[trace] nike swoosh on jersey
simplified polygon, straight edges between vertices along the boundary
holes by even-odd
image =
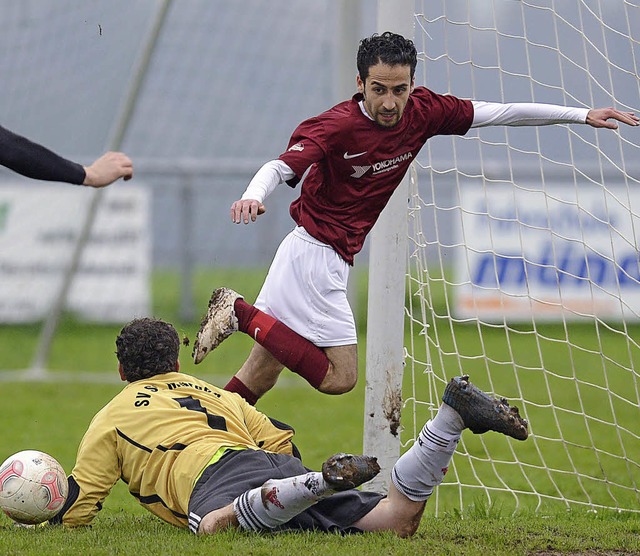
[[[354,154],[348,154],[348,152],[345,152],[343,156],[345,160],[354,158],[359,157],[367,153],[367,151],[365,151],[360,153]]]

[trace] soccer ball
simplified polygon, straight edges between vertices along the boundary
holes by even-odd
[[[0,467],[0,507],[10,518],[19,523],[32,525],[42,523],[51,518],[59,512],[65,502],[68,492],[68,482],[64,471],[60,464],[50,455],[36,450],[27,450],[16,453],[4,461]]]

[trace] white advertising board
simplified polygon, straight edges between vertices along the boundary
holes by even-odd
[[[68,185],[21,183],[0,186],[0,322],[11,323],[36,321],[46,317],[60,288],[65,270],[70,262],[77,237],[80,232],[92,195],[92,190],[81,190]],[[103,322],[124,322],[136,316],[147,316],[150,306],[150,268],[149,201],[145,189],[123,186],[110,186],[104,191],[94,226],[80,262],[80,267],[69,293],[67,309],[88,320]]]
[[[640,270],[638,249],[640,234],[640,191],[623,187],[607,189],[588,185],[580,188],[558,184],[548,185],[544,191],[506,185],[491,185],[484,187],[464,187],[461,196],[462,210],[459,242],[455,251],[456,315],[462,318],[478,318],[487,322],[575,319],[594,315],[605,320],[640,320]]]

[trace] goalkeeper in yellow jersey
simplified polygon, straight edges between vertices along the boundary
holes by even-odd
[[[50,522],[73,527],[91,523],[115,483],[122,478],[131,493],[145,508],[165,521],[203,535],[231,527],[252,531],[273,530],[310,530],[347,533],[364,531],[391,530],[404,537],[416,532],[426,501],[444,476],[463,429],[478,433],[494,430],[520,440],[528,438],[527,422],[503,399],[494,399],[472,385],[466,376],[453,378],[444,390],[443,403],[435,417],[426,423],[416,443],[395,463],[387,496],[355,489],[380,471],[375,457],[338,454],[329,458],[318,473],[303,466],[292,440],[292,428],[267,417],[235,393],[228,392],[179,371],[179,338],[174,326],[161,320],[144,318],[127,323],[116,340],[120,376],[128,383],[93,419],[80,444],[75,465],[69,478],[69,495],[63,508]]]

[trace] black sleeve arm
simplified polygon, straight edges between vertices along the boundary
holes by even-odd
[[[83,183],[86,176],[83,166],[60,156],[48,149],[0,126],[0,164],[20,174],[33,179],[71,183],[79,185]]]

